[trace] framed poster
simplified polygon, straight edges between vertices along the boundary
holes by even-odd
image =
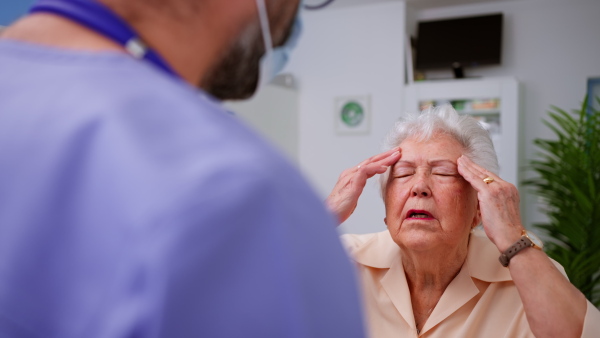
[[[370,95],[356,95],[358,96],[336,97],[335,100],[335,107],[334,111],[335,123],[335,131],[339,134],[367,134],[370,130]]]

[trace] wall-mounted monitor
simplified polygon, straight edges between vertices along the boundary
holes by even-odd
[[[501,63],[502,31],[503,16],[501,12],[493,14],[431,21],[419,21],[416,48],[416,62],[415,69],[420,70],[437,69],[444,68],[454,68],[456,77],[462,77],[462,67],[469,67],[483,65],[497,65]]]

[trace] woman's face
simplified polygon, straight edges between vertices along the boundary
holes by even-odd
[[[401,143],[402,157],[391,169],[385,195],[386,223],[391,236],[401,248],[416,251],[466,249],[471,228],[477,225],[480,220],[476,191],[462,178],[457,169],[457,160],[462,154],[463,148],[452,136],[438,133],[430,141],[418,142],[412,138],[407,139]]]

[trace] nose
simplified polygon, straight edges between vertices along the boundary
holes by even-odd
[[[419,175],[415,183],[411,189],[411,196],[414,197],[429,197],[432,195],[430,186],[428,181],[426,175]]]

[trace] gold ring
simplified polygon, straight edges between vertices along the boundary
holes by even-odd
[[[487,184],[491,184],[490,183],[494,182],[494,179],[491,177],[487,177],[482,180]]]

